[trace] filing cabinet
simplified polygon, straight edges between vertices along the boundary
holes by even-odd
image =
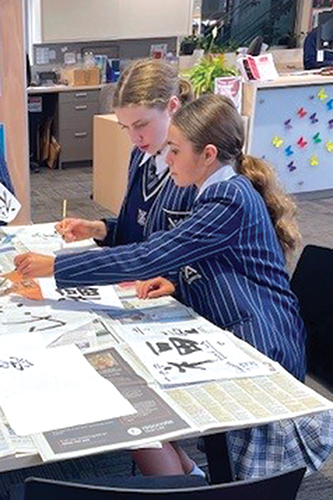
[[[61,146],[61,150],[59,160],[59,169],[66,163],[73,162],[92,162],[93,123],[93,116],[98,113],[99,99],[99,95],[100,89],[94,90],[73,90],[59,93],[58,120],[58,140]]]

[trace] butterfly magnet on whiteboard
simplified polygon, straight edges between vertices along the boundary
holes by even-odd
[[[318,94],[317,95],[320,100],[324,100],[327,99],[328,95],[326,92],[327,91],[323,88],[321,88],[318,92]]]
[[[311,117],[309,117],[312,124],[314,124],[318,122],[319,121],[317,117],[317,113],[315,112],[311,115],[309,116]]]
[[[290,118],[286,120],[285,119],[284,124],[285,128],[288,130],[292,129],[294,127],[291,124],[291,118]]]
[[[320,134],[318,131],[313,137],[313,142],[316,144],[318,144],[322,142],[322,140],[320,136]]]
[[[331,141],[327,141],[326,144],[326,150],[331,153],[332,151],[333,153],[333,142]]]
[[[290,145],[285,148],[285,152],[287,156],[290,156],[294,154],[294,150],[293,152],[291,145]]]
[[[307,114],[307,111],[302,107],[298,109],[297,113],[300,118],[304,118]]]
[[[279,148],[283,145],[284,141],[283,140],[280,136],[275,135],[272,139],[272,141],[271,141],[274,147]]]
[[[313,155],[310,157],[310,161],[309,161],[311,166],[318,166],[319,164],[319,160],[318,155]]]
[[[328,100],[326,103],[326,107],[327,105],[328,110],[333,110],[333,99]]]
[[[296,166],[294,163],[294,161],[291,161],[287,166],[288,170],[291,172],[295,170],[296,170],[297,167]]]
[[[307,145],[308,143],[302,136],[298,139],[297,144],[300,148],[305,148]]]

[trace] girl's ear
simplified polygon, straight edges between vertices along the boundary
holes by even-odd
[[[205,147],[203,152],[204,154],[205,161],[209,164],[213,163],[217,158],[218,152],[216,146],[212,144],[207,144]]]
[[[173,115],[180,107],[181,106],[180,101],[178,97],[174,95],[169,99],[168,108],[170,115]]]

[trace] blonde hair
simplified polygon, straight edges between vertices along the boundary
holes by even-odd
[[[133,106],[145,106],[151,108],[157,108],[164,110],[168,105],[169,101],[172,96],[177,96],[182,104],[190,102],[193,98],[193,94],[191,85],[189,81],[183,79],[179,79],[177,69],[172,65],[164,61],[155,59],[141,59],[133,62],[123,71],[115,90],[113,98],[113,108],[119,108]]]
[[[283,250],[287,258],[299,246],[301,238],[295,218],[296,212],[296,206],[292,199],[284,193],[278,182],[273,168],[266,162],[258,158],[241,153],[244,145],[244,128],[242,119],[231,100],[223,96],[208,94],[185,106],[176,112],[172,119],[172,123],[179,129],[184,137],[192,144],[193,150],[197,153],[201,153],[207,144],[214,144],[217,149],[217,157],[222,165],[230,164],[235,167],[236,172],[247,177],[264,200]]]

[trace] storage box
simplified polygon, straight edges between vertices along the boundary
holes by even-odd
[[[99,85],[100,83],[100,69],[96,67],[91,68],[64,68],[62,72],[62,80],[66,81],[69,85],[74,86],[86,86]]]

